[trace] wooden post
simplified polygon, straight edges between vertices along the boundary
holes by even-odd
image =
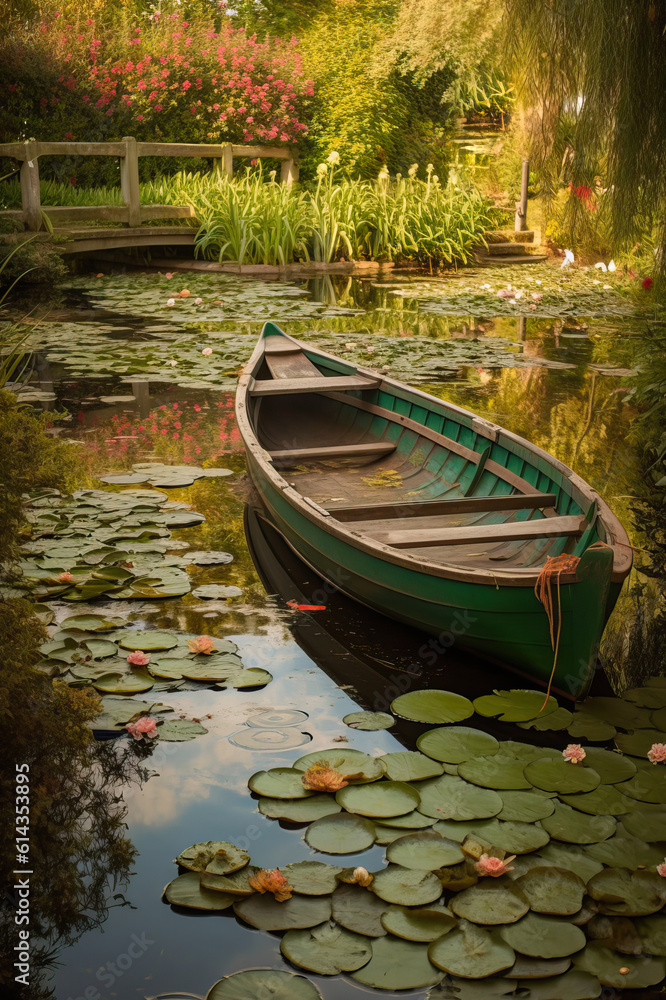
[[[529,171],[529,160],[525,159],[522,164],[521,189],[520,201],[516,203],[515,224],[514,228],[516,233],[527,229],[526,215],[527,211]]]
[[[132,137],[122,137],[125,144],[125,154],[121,159],[120,165],[121,179],[121,188],[123,200],[128,209],[128,227],[139,227],[141,223],[140,190],[139,185],[138,156],[136,139]]]
[[[281,167],[281,182],[289,186],[298,181],[299,173],[298,165],[293,155],[291,158],[282,160]]]
[[[42,224],[38,156],[38,144],[33,141],[25,143],[25,156],[20,169],[20,181],[24,226],[29,231],[39,231]]]
[[[230,144],[225,146],[221,163],[223,171],[230,180],[233,176],[233,154],[232,145]]]

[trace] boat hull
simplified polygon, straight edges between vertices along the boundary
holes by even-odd
[[[431,634],[414,654],[426,667],[436,662],[437,654],[453,645],[507,666],[532,682],[547,685],[553,672],[554,656],[547,616],[531,588],[473,583],[432,575],[414,568],[392,564],[333,535],[303,514],[267,476],[261,464],[248,452],[248,471],[271,521],[302,560],[337,589],[370,608]],[[551,689],[573,700],[586,696],[598,664],[598,646],[609,614],[621,587],[611,583],[612,553],[609,549],[591,549],[582,557],[575,583],[562,585],[560,592],[561,623],[558,655]]]

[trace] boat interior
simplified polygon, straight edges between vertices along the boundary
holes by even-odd
[[[595,503],[579,497],[559,472],[525,450],[486,438],[453,408],[427,405],[427,399],[361,370],[348,375],[350,365],[305,351],[292,339],[272,334],[264,339],[264,357],[249,388],[249,411],[260,445],[270,453],[273,466],[310,505],[355,532],[428,562],[488,571],[511,568],[521,575],[537,572],[548,557],[564,553],[579,555],[604,534]]]

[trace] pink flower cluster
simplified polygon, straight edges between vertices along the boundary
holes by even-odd
[[[514,869],[508,863],[515,859],[515,855],[507,856],[504,860],[484,853],[475,864],[475,868],[478,874],[485,876],[498,877]]]
[[[312,82],[305,78],[296,40],[289,42],[276,39],[261,41],[224,19],[218,31],[214,22],[199,16],[193,24],[175,17],[155,17],[141,28],[130,29],[127,37],[103,33],[92,20],[76,29],[53,18],[43,20],[41,27],[46,56],[53,64],[67,66],[59,81],[66,90],[78,91],[83,101],[90,102],[110,117],[122,113],[123,119],[163,129],[171,122],[193,120],[193,130],[209,141],[294,143],[308,130],[302,119],[303,109],[314,92]],[[59,98],[44,95],[51,105]]]
[[[569,744],[562,752],[564,760],[576,764],[582,762],[586,756],[585,750],[579,744]]]
[[[157,722],[154,718],[146,716],[142,716],[134,723],[128,723],[124,728],[137,740],[145,739],[148,740],[158,737],[159,733],[157,729]]]
[[[648,760],[653,764],[663,763],[666,762],[666,743],[654,743],[651,747],[647,754]]]

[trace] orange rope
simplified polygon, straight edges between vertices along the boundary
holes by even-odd
[[[563,573],[575,572],[580,561],[579,557],[566,554],[562,554],[554,557],[547,557],[546,562],[541,571],[537,580],[534,592],[536,597],[544,605],[549,624],[551,645],[554,651],[554,660],[544,701],[539,711],[543,710],[548,701],[557,664],[561,631],[561,609],[560,578]],[[555,634],[555,610],[552,583],[554,577],[556,581],[557,607],[557,630]]]
[[[547,688],[545,699],[540,709],[541,712],[548,701],[557,664],[561,631],[561,605],[560,582],[562,573],[575,573],[580,561],[579,557],[565,554],[553,557],[547,557],[536,583],[534,592],[536,597],[544,606],[549,622],[551,645],[554,651],[554,661]],[[556,578],[557,596],[557,630],[555,635],[555,612],[552,587],[553,578]],[[599,541],[588,548],[610,548],[607,544]]]

